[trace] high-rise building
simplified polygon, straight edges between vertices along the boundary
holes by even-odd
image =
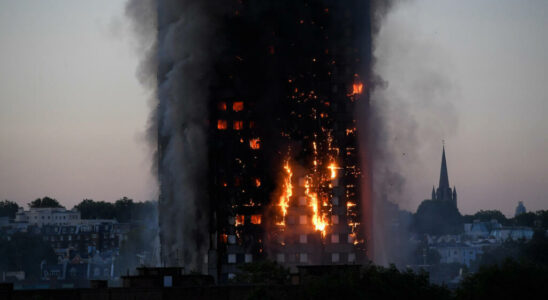
[[[238,265],[268,258],[290,267],[315,264],[353,264],[365,261],[365,244],[361,218],[360,187],[362,174],[367,171],[361,169],[358,136],[359,129],[356,113],[358,109],[367,110],[369,69],[371,50],[370,10],[368,1],[350,0],[288,0],[252,1],[238,0],[235,4],[230,15],[225,17],[219,33],[221,49],[214,66],[215,74],[210,89],[209,113],[207,191],[209,202],[210,237],[207,261],[209,273],[219,276],[219,281],[226,281],[238,273]]]

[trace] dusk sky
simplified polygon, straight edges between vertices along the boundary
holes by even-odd
[[[442,140],[446,143],[450,183],[457,186],[459,210],[466,215],[481,209],[498,209],[511,216],[519,200],[530,210],[548,209],[548,86],[548,0],[506,0],[458,1],[416,0],[399,5],[388,16],[379,37],[377,50],[378,64],[377,70],[388,83],[387,94],[394,96],[393,106],[403,110],[416,124],[416,149],[401,149],[417,154],[402,167],[407,183],[402,207],[415,211],[420,201],[429,197],[432,186],[438,182]],[[0,0],[0,198],[15,201],[24,206],[33,199],[47,195],[56,198],[69,208],[86,198],[111,201],[127,196],[139,201],[154,199],[157,195],[151,168],[151,151],[144,134],[149,112],[147,90],[140,86],[135,76],[135,70],[139,59],[123,13],[125,0],[76,1],[72,0]],[[389,119],[397,125],[398,119]]]

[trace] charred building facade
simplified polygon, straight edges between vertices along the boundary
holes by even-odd
[[[350,0],[299,0],[253,1],[237,0],[230,7],[230,12],[223,16],[217,37],[221,46],[213,64],[213,78],[205,88],[209,90],[207,106],[207,162],[204,188],[209,232],[208,251],[203,261],[210,274],[218,276],[221,281],[228,280],[238,272],[238,265],[268,258],[290,267],[301,265],[352,264],[363,262],[366,258],[360,199],[361,176],[368,170],[361,170],[358,134],[357,109],[367,109],[369,67],[371,54],[370,9],[368,1]],[[170,194],[163,192],[160,216],[162,226],[162,210],[169,210]],[[173,241],[163,237],[162,248]],[[166,141],[160,134],[160,150]]]

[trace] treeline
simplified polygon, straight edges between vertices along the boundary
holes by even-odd
[[[2,200],[4,201],[0,201],[0,217],[7,217],[10,219],[14,219],[17,212],[19,208],[20,208],[18,204],[12,201],[6,200]],[[34,208],[63,207],[57,200],[46,196],[42,198],[38,198],[32,201],[27,204],[29,208]]]
[[[422,271],[400,270],[393,266],[387,268],[381,266],[369,265],[357,268],[334,269],[326,268],[315,275],[309,275],[301,278],[300,285],[295,287],[298,291],[299,299],[449,299],[522,299],[534,296],[546,295],[548,291],[548,268],[544,265],[540,265],[514,260],[506,260],[498,264],[483,266],[475,273],[464,274],[461,282],[450,289],[445,285],[437,285],[430,282],[428,273]],[[255,289],[248,299],[292,299],[294,294],[280,286],[291,286],[291,279],[289,270],[273,262],[266,261],[242,265],[239,272],[233,280],[233,284],[256,285]]]
[[[134,221],[154,221],[157,217],[157,209],[156,202],[152,201],[140,202],[136,202],[126,197],[124,197],[112,203],[103,201],[96,201],[89,199],[85,199],[74,207],[76,209],[81,213],[81,219],[115,219],[121,223],[126,223]]]
[[[539,227],[548,229],[548,210],[541,210],[534,212],[527,212],[519,215],[512,218],[508,218],[498,210],[481,210],[473,215],[467,215],[463,216],[463,223],[471,223],[475,220],[480,220],[486,222],[490,221],[494,219],[500,223],[505,226],[516,226]]]
[[[450,203],[436,200],[424,200],[419,206],[416,213],[414,214],[410,230],[415,233],[436,235],[455,234],[459,234],[463,232],[465,223],[472,223],[476,220],[484,222],[489,222],[494,219],[504,226],[525,226],[537,229],[548,229],[548,210],[542,210],[524,213],[512,218],[507,218],[504,214],[497,210],[482,210],[472,215],[461,215],[457,208]]]
[[[124,197],[112,203],[103,201],[96,201],[89,199],[85,199],[73,207],[81,213],[81,219],[116,219],[119,223],[124,223],[136,221],[154,221],[157,217],[156,201],[136,202],[129,198]],[[7,217],[13,220],[20,206],[16,203],[8,200],[0,201],[0,217]],[[46,197],[35,199],[27,204],[29,208],[33,208],[64,207],[55,198]]]

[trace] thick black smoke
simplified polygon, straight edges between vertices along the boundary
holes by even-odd
[[[160,197],[159,201],[160,219],[161,258],[165,265],[182,265],[191,270],[200,270],[209,245],[208,231],[209,225],[209,204],[206,186],[208,162],[207,158],[208,102],[212,69],[215,55],[220,48],[217,36],[219,18],[224,14],[224,6],[215,1],[167,0],[130,0],[127,5],[127,14],[132,18],[135,30],[143,42],[143,60],[139,68],[138,76],[144,84],[155,90],[154,110],[151,116],[150,136],[152,140],[158,144],[157,163],[158,178],[160,183]]]
[[[158,148],[156,170],[160,184],[160,202],[162,253],[164,263],[170,265],[182,265],[191,269],[201,269],[208,246],[208,234],[211,216],[207,189],[209,113],[208,109],[211,87],[214,83],[216,58],[225,50],[221,25],[230,10],[228,6],[233,1],[195,0],[129,0],[126,8],[138,37],[143,58],[138,71],[138,78],[154,92],[150,125],[150,139]],[[391,235],[386,229],[396,217],[379,208],[385,207],[382,199],[397,203],[402,203],[406,175],[403,170],[408,157],[414,158],[421,130],[420,122],[411,113],[415,101],[402,101],[397,97],[405,97],[392,89],[391,78],[382,78],[386,65],[397,66],[400,61],[392,55],[386,41],[392,41],[393,37],[384,35],[383,28],[386,17],[402,1],[386,1],[376,0],[371,3],[371,24],[363,43],[370,43],[370,34],[374,37],[374,58],[373,69],[368,63],[363,73],[368,75],[368,82],[371,95],[371,104],[361,114],[363,134],[361,144],[363,154],[362,167],[368,177],[367,189],[372,190],[372,196],[362,200],[371,203],[372,210],[365,216],[373,219],[364,221],[373,227],[371,239],[375,249],[370,254],[375,261],[382,263],[392,260],[386,253],[389,241],[385,237]],[[426,99],[433,98],[429,90],[438,91],[445,81],[435,72],[429,72],[430,77],[419,78],[417,82]],[[259,1],[254,4],[259,14],[266,7],[275,7],[277,2]],[[261,105],[269,106],[277,94],[269,92],[271,99],[266,98]],[[420,97],[420,92],[409,96]],[[258,110],[267,110],[259,105]],[[341,0],[337,5],[345,6]]]

